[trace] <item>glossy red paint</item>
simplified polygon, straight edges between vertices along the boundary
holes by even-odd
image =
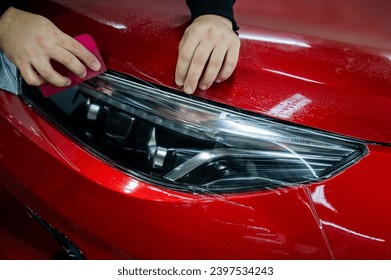
[[[343,175],[339,176],[327,182],[309,187],[314,207],[329,241],[336,259],[382,259],[380,258],[391,259],[390,243],[391,221],[388,217],[391,212],[391,207],[389,200],[391,196],[390,181],[390,162],[391,158],[390,147],[370,146],[370,155],[363,159],[360,163],[345,171]]]
[[[14,96],[3,94],[0,99],[0,129],[6,133],[2,136],[1,155],[1,186],[23,203],[34,209],[79,245],[87,258],[206,259],[244,259],[249,258],[284,259],[373,258],[378,259],[389,258],[389,243],[390,225],[385,223],[383,214],[391,211],[388,200],[390,194],[388,169],[391,156],[389,148],[370,146],[370,155],[337,177],[315,185],[236,195],[212,196],[184,194],[163,189],[143,183],[124,174],[101,162],[73,143],[39,116],[21,100]]]
[[[242,43],[240,61],[234,76],[227,82],[214,86],[208,91],[197,91],[197,95],[222,103],[297,123],[358,138],[380,142],[391,143],[391,100],[389,96],[391,85],[391,39],[390,16],[384,12],[390,10],[390,4],[386,1],[330,1],[268,1],[249,0],[237,2],[236,13],[241,28],[240,35]],[[75,36],[81,33],[91,33],[95,39],[109,68],[170,87],[175,87],[173,76],[176,64],[178,43],[188,23],[189,15],[184,0],[140,1],[116,0],[98,4],[94,1],[38,1],[50,3],[45,6],[34,3],[32,9],[49,17],[65,31]]]
[[[307,258],[331,258],[330,253],[313,212],[304,188],[281,189],[276,191],[226,196],[193,195],[173,192],[140,182],[124,174],[101,162],[70,141],[28,107],[17,97],[2,94],[0,98],[1,129],[6,132],[2,138],[1,164],[7,171],[7,177],[14,178],[21,184],[19,188],[2,181],[2,187],[44,217],[79,245],[87,258],[198,259],[215,259],[282,258],[286,259]],[[18,119],[12,118],[16,113],[24,121],[19,124]]]
[[[60,246],[40,224],[30,216],[26,212],[24,207],[3,188],[0,188],[0,244],[0,259],[51,259],[61,250]],[[5,177],[4,169],[1,172],[1,187],[4,183]],[[12,177],[8,183],[12,182],[15,183]]]
[[[153,259],[390,259],[391,225],[388,218],[391,213],[389,198],[391,194],[389,170],[391,166],[391,146],[369,144],[369,154],[359,162],[340,174],[317,184],[241,194],[223,195],[193,195],[166,190],[140,181],[125,174],[98,160],[66,137],[17,97],[1,92],[0,97],[0,185],[3,190],[34,210],[78,245],[87,258],[100,259],[122,258]],[[206,91],[197,91],[197,95],[222,103],[300,124],[372,141],[390,143],[391,139],[391,97],[391,51],[380,37],[390,31],[385,27],[371,33],[370,25],[358,19],[357,26],[364,30],[360,38],[350,38],[330,32],[338,17],[352,19],[353,14],[347,13],[345,1],[340,10],[330,9],[330,15],[326,17],[318,12],[315,6],[304,1],[295,2],[295,7],[288,1],[267,1],[261,6],[257,0],[242,0],[237,3],[237,18],[241,27],[242,48],[240,61],[234,76],[229,80]],[[169,87],[175,87],[173,76],[176,60],[178,42],[188,22],[188,12],[183,0],[143,1],[55,1],[36,1],[28,8],[50,18],[65,31],[74,36],[85,32],[94,36],[109,68]],[[354,26],[349,25],[338,32],[353,34]],[[360,40],[372,36],[371,45],[363,46]],[[307,10],[313,12],[312,18],[302,19]],[[380,15],[371,25],[377,27],[381,21]],[[36,259],[43,255],[37,250]]]

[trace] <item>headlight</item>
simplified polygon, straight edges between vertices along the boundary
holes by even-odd
[[[355,162],[366,154],[366,145],[357,141],[306,128],[280,123],[267,118],[186,96],[117,74],[108,73],[93,79],[84,84],[67,90],[48,99],[41,98],[37,92],[27,94],[28,99],[58,125],[100,157],[142,179],[174,190],[208,193],[226,193],[265,189],[281,186],[288,186],[318,181],[337,173]]]

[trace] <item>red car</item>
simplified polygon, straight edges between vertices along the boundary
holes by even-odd
[[[48,17],[65,32],[73,36],[88,32],[94,37],[109,70],[98,77],[46,99],[37,88],[24,85],[20,96],[2,90],[0,97],[0,259],[46,259],[50,258],[93,259],[391,259],[391,23],[389,13],[391,6],[390,1],[275,1],[241,0],[235,4],[235,17],[240,26],[241,52],[238,67],[230,79],[205,91],[198,90],[190,97],[175,86],[174,75],[179,41],[189,22],[189,13],[184,0],[139,1],[74,1],[57,0],[53,1],[31,1],[25,9]]]

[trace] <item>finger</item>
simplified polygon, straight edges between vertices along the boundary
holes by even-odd
[[[205,90],[209,88],[213,83],[216,79],[216,78],[222,67],[227,50],[225,47],[218,47],[214,48],[208,62],[207,67],[201,80],[199,84],[199,88],[203,90]]]
[[[54,49],[51,53],[51,58],[59,62],[65,66],[78,77],[83,78],[87,75],[87,71],[85,66],[72,54],[66,50],[58,47]]]
[[[87,66],[91,69],[95,71],[98,71],[101,67],[101,65],[98,59],[87,49],[81,44],[77,41],[71,37],[65,34],[64,33],[64,37],[61,41],[61,46],[79,59]]]
[[[71,81],[68,77],[65,77],[56,72],[51,65],[48,60],[46,61],[42,61],[42,60],[38,63],[33,63],[33,67],[35,68],[39,75],[49,83],[59,87],[64,87],[70,85]]]
[[[192,94],[197,86],[198,82],[200,78],[204,68],[210,56],[214,46],[207,41],[202,41],[198,46],[193,56],[184,84],[184,91],[189,94]]]
[[[237,48],[229,48],[227,52],[223,65],[217,76],[216,80],[217,84],[227,79],[231,76],[237,65],[238,60],[239,56],[239,49]]]
[[[42,78],[43,77],[39,75],[31,65],[28,66],[19,68],[22,76],[26,83],[32,86],[39,86],[47,82],[46,81],[46,80]]]
[[[179,86],[183,86],[187,74],[195,51],[199,43],[199,41],[189,36],[184,36],[180,43],[179,48],[178,57],[175,74],[175,80],[177,85]]]

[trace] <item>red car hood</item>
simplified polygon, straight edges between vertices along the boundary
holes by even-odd
[[[391,143],[391,20],[389,13],[391,6],[390,1],[293,1],[275,1],[241,0],[236,3],[236,18],[241,28],[240,35],[242,44],[240,60],[235,73],[228,81],[211,87],[208,91],[196,91],[196,95],[222,103],[303,125],[371,141]],[[189,13],[184,0],[138,1],[123,0],[103,1],[56,0],[52,1],[30,1],[30,10],[47,16],[63,30],[73,36],[83,33],[89,33],[95,38],[109,69],[115,70],[170,87],[175,88],[174,75],[179,40],[189,22]]]

